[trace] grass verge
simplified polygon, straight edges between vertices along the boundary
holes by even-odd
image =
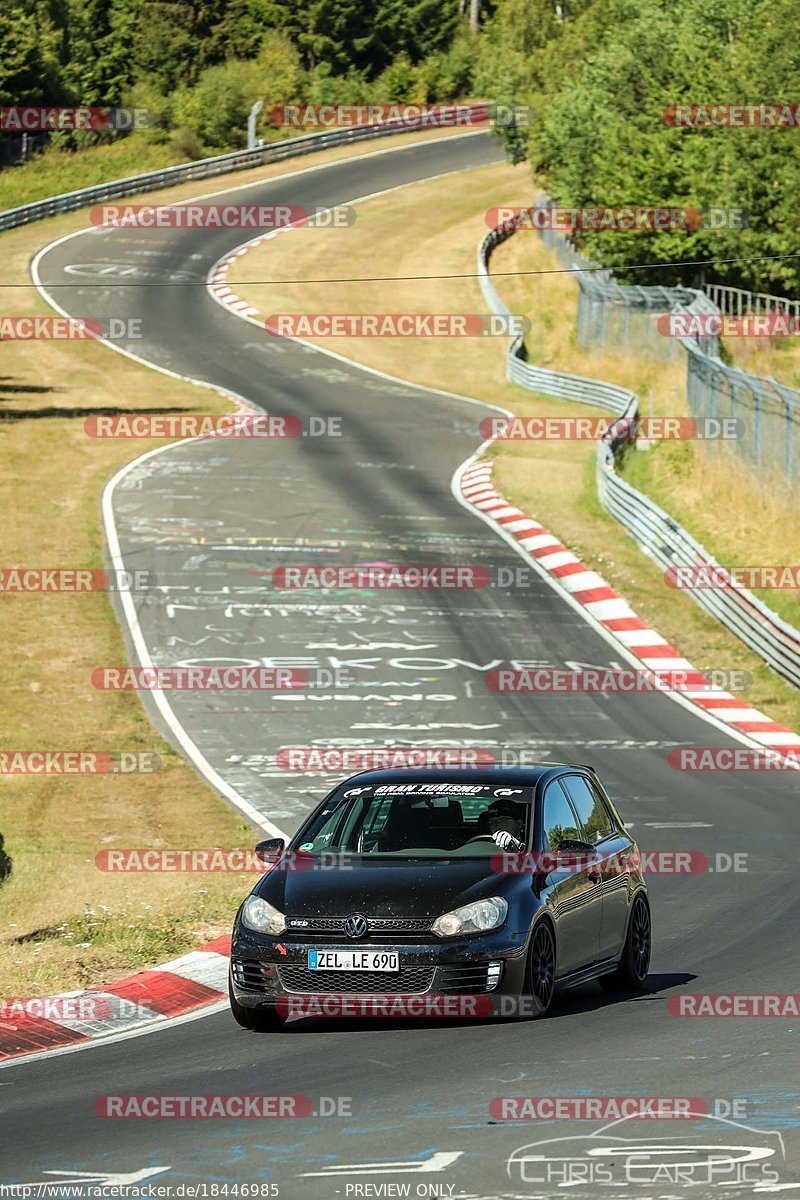
[[[486,309],[476,280],[462,277],[473,270],[476,244],[486,228],[483,215],[492,206],[530,204],[531,183],[525,169],[501,164],[409,187],[360,205],[356,225],[327,241],[322,230],[281,234],[236,262],[230,275],[231,286],[265,315],[286,312],[481,312]],[[535,515],[620,592],[698,667],[742,669],[753,678],[745,699],[793,728],[800,728],[800,696],[689,597],[666,586],[661,572],[601,507],[596,497],[593,442],[498,442],[490,451],[496,461],[496,483],[509,500]],[[798,533],[783,502],[763,494],[756,480],[720,446],[664,442],[652,450],[629,456],[631,477],[694,531],[721,562],[798,562]],[[686,415],[684,366],[678,361],[665,365],[618,353],[588,354],[577,345],[573,328],[578,286],[569,274],[530,274],[555,269],[559,265],[533,232],[519,234],[500,247],[492,261],[498,285],[511,310],[528,315],[533,325],[527,341],[533,358],[543,365],[609,380],[637,391],[648,415]],[[592,410],[528,393],[504,381],[505,340],[318,338],[316,343],[371,366],[427,386],[444,388],[503,405],[519,415],[561,415]],[[285,281],[303,278],[355,277],[356,282],[295,285]],[[766,601],[793,611],[794,597],[770,593]],[[391,283],[367,281],[375,274],[397,276]]]
[[[29,161],[4,167],[0,172],[0,210],[10,209],[51,196],[174,165],[181,161],[180,153],[168,144],[155,142],[140,134],[132,135],[106,144],[69,152],[49,148]]]
[[[0,830],[14,867],[0,888],[0,997],[26,997],[100,983],[186,951],[229,929],[234,906],[252,883],[252,876],[103,874],[94,864],[98,851],[127,847],[236,847],[252,845],[253,833],[156,734],[136,696],[95,691],[88,680],[94,666],[125,662],[125,649],[117,622],[105,595],[3,595],[0,612],[4,653],[4,749],[156,751],[163,759],[157,775],[0,776]],[[0,535],[0,566],[102,566],[99,491],[117,468],[159,443],[138,440],[106,441],[87,438],[75,409],[101,409],[110,404],[129,411],[176,409],[197,413],[225,411],[227,403],[212,393],[169,378],[91,342],[3,341],[0,345],[0,508],[5,517]],[[7,315],[53,315],[30,283],[29,263],[39,247],[88,224],[87,215],[77,212],[0,235],[3,249],[0,310]],[[359,148],[341,147],[311,157],[156,193],[146,199],[167,203],[353,156]],[[422,133],[382,141],[381,148],[426,139]]]
[[[796,388],[800,388],[800,344],[796,333],[792,336],[776,337],[724,338],[723,344],[726,355],[731,364],[757,376],[774,376],[780,383]]]

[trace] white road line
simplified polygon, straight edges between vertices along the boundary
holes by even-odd
[[[651,828],[664,829],[678,829],[701,828],[712,828],[714,824],[703,822],[693,822],[643,822],[644,825]]]

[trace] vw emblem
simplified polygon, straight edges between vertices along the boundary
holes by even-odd
[[[346,919],[344,923],[344,930],[348,937],[355,939],[361,938],[368,932],[368,922],[366,917],[362,914],[353,914]]]

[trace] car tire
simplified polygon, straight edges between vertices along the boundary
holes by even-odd
[[[525,993],[532,998],[534,1010],[531,1016],[535,1018],[544,1016],[550,1008],[553,998],[555,985],[556,952],[553,928],[548,920],[540,920],[534,927],[531,935],[525,973]]]
[[[599,982],[604,989],[610,991],[644,991],[649,966],[652,944],[652,935],[650,909],[646,896],[640,892],[634,898],[630,913],[623,952],[615,971],[600,977]]]
[[[273,1007],[264,1006],[256,1008],[244,1007],[236,999],[229,981],[229,997],[231,1012],[236,1023],[246,1029],[261,1032],[277,1031],[285,1025],[285,1018],[277,1013]]]

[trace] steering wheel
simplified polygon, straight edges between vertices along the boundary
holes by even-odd
[[[483,834],[474,835],[466,841],[463,845],[466,845],[478,840],[488,840],[495,841],[493,834],[489,834],[481,833]]]

